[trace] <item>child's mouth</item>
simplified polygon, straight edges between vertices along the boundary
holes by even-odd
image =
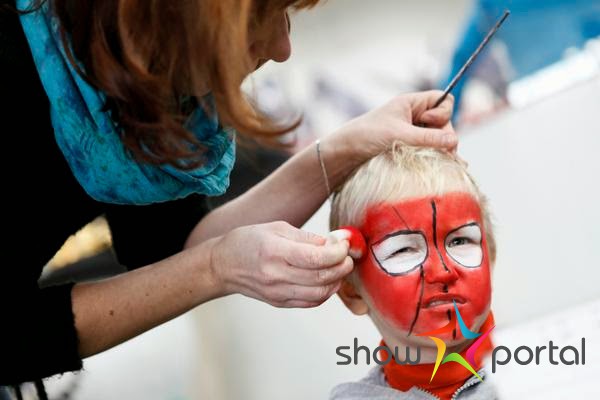
[[[458,304],[465,304],[465,299],[459,295],[447,294],[441,294],[439,295],[432,296],[425,300],[423,308],[431,308],[443,306],[453,305],[454,300]]]

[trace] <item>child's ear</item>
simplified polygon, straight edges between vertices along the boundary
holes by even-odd
[[[337,293],[343,302],[350,311],[357,315],[362,315],[367,314],[369,310],[369,306],[356,289],[354,285],[348,279],[344,279],[340,288]]]

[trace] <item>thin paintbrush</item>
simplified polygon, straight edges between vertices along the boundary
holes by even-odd
[[[438,107],[446,98],[454,88],[458,82],[460,80],[471,65],[490,40],[498,30],[510,14],[510,10],[505,10],[503,15],[498,21],[492,29],[486,36],[479,46],[462,67],[449,84],[444,91],[444,93],[437,101],[432,108],[434,109]]]

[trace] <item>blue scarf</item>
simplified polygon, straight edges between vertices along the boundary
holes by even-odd
[[[223,129],[219,124],[212,96],[204,98],[211,109],[206,112],[200,106],[195,110],[185,125],[207,149],[203,157],[205,161],[200,168],[188,172],[171,166],[157,166],[136,161],[126,150],[121,141],[116,125],[107,112],[103,111],[106,98],[104,94],[91,86],[80,76],[67,59],[60,38],[57,18],[52,15],[47,1],[40,10],[21,16],[21,23],[30,46],[39,75],[50,102],[51,119],[57,143],[77,180],[91,197],[102,202],[121,204],[147,204],[178,199],[196,193],[214,196],[223,194],[229,186],[229,177],[235,161],[234,131]],[[17,0],[17,6],[22,10],[30,7],[30,0]]]

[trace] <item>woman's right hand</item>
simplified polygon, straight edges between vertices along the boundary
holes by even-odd
[[[213,241],[210,260],[211,269],[225,295],[239,293],[279,307],[290,307],[306,308],[320,305],[339,289],[342,281],[353,269],[353,260],[348,255],[348,242],[344,240],[334,243],[326,242],[325,238],[296,228],[285,222],[274,222],[265,224],[240,227]]]

